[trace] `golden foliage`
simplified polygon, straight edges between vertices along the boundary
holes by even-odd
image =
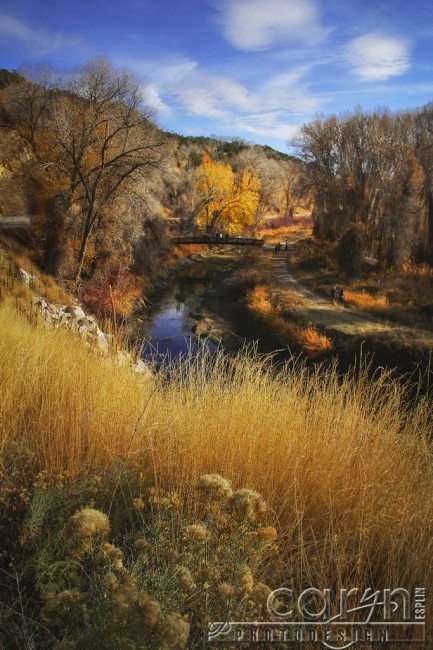
[[[197,189],[203,205],[198,216],[198,222],[202,228],[213,231],[221,229],[231,234],[241,232],[244,226],[253,224],[254,218],[259,202],[260,181],[255,173],[251,171],[245,171],[240,179],[236,178],[230,165],[222,162],[214,162],[208,155],[204,153],[201,167],[197,168],[196,177]]]
[[[345,290],[345,302],[359,309],[371,310],[380,309],[385,309],[390,306],[386,296],[374,296],[364,291],[360,292],[349,290]]]
[[[314,326],[303,327],[292,320],[287,320],[291,312],[296,309],[302,304],[302,300],[290,292],[272,292],[267,286],[259,285],[247,293],[246,302],[248,308],[252,310],[256,316],[268,326],[271,332],[275,333],[285,344],[300,345],[309,354],[313,356],[332,350],[332,342],[326,335],[320,334]]]

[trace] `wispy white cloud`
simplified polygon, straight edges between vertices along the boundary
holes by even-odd
[[[303,76],[309,67],[300,68],[286,71],[249,87],[227,76],[218,75],[196,65],[187,65],[184,61],[183,72],[171,77],[168,71],[171,65],[153,71],[153,78],[160,80],[155,83],[159,96],[182,113],[202,119],[217,120],[221,128],[230,130],[231,134],[249,133],[263,137],[287,140],[293,133],[296,124],[303,120],[307,113],[319,110],[322,99],[311,94],[301,83]]]
[[[321,23],[318,6],[313,0],[224,0],[218,4],[223,32],[226,38],[234,47],[244,50],[256,50],[265,49],[277,44],[293,42],[307,44],[317,44],[325,38],[329,30],[323,27]]]
[[[72,48],[82,47],[83,43],[79,38],[67,36],[60,33],[52,33],[45,29],[40,28],[36,29],[8,14],[0,14],[0,35],[5,42],[15,42],[28,49],[31,54],[35,56],[44,56],[52,53],[61,48],[69,47]]]
[[[344,54],[345,62],[352,67],[354,73],[363,81],[383,81],[395,76],[403,75],[410,67],[410,48],[406,39],[388,35],[381,32],[371,32],[353,40],[347,44]]]
[[[154,84],[149,83],[144,85],[143,92],[144,97],[147,104],[155,111],[157,115],[163,114],[167,116],[172,113],[172,109],[162,100],[158,87]]]

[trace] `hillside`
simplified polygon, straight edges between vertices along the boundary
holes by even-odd
[[[409,402],[407,388],[384,372],[369,380],[366,372],[339,377],[335,369],[310,371],[297,362],[276,371],[269,361],[243,353],[231,359],[224,356],[189,360],[176,369],[168,366],[154,373],[138,374],[118,356],[116,349],[102,356],[71,330],[46,325],[28,309],[29,290],[13,270],[19,259],[9,258],[0,265],[0,403],[2,426],[0,439],[1,583],[0,635],[6,648],[89,648],[144,647],[150,650],[197,650],[207,641],[207,622],[224,620],[229,605],[233,620],[270,620],[265,604],[272,590],[288,584],[329,585],[335,595],[348,584],[380,591],[396,585],[411,592],[421,584],[431,590],[432,514],[431,403],[428,397]],[[60,288],[51,281],[49,299],[65,300]]]

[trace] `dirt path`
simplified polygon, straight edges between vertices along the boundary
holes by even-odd
[[[274,253],[274,247],[263,247],[263,254],[267,258],[269,270],[273,277],[275,283],[282,288],[287,289],[303,300],[304,304],[299,310],[299,315],[307,321],[324,329],[335,335],[339,333],[352,336],[377,336],[391,338],[406,344],[412,344],[423,347],[433,347],[433,332],[409,327],[377,317],[371,314],[351,308],[345,308],[333,303],[332,301],[317,295],[298,282],[287,267],[287,256],[291,252],[282,251],[278,253]]]

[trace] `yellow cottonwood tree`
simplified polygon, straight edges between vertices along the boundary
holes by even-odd
[[[197,169],[195,181],[198,198],[198,205],[197,209],[199,225],[211,234],[221,228],[229,233],[239,233],[245,225],[252,225],[259,201],[259,193],[260,183],[254,172],[248,170],[243,173],[240,179],[237,179],[230,165],[222,162],[215,162],[208,155],[204,153],[201,166]]]

